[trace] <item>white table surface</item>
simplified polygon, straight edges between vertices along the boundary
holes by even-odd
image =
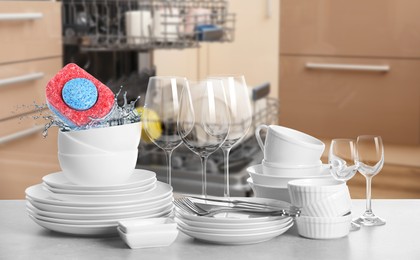
[[[395,259],[400,260],[413,259],[420,259],[420,200],[373,200],[372,204],[374,212],[387,220],[387,225],[376,227],[363,227],[359,231],[351,232],[349,236],[344,238],[331,240],[316,240],[308,239],[298,236],[295,225],[286,233],[269,241],[251,245],[229,246],[211,244],[198,241],[180,233],[175,242],[169,247],[142,249],[129,249],[119,237],[105,238],[85,238],[65,235],[47,230],[39,226],[28,217],[25,210],[25,200],[0,200],[0,260],[17,259],[158,259],[177,259],[181,260],[198,259],[220,260],[225,259],[347,259]],[[365,205],[365,200],[353,200],[353,217],[363,213]]]

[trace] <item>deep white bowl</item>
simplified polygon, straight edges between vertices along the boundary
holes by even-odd
[[[59,153],[68,154],[91,154],[114,153],[117,151],[125,151],[137,149],[140,141],[141,133],[141,123],[132,123],[123,125],[99,128],[93,128],[84,130],[64,132],[60,131],[58,135],[58,147]]]
[[[348,214],[344,216],[334,217],[320,217],[300,216],[295,219],[299,235],[307,238],[316,239],[331,239],[344,237],[348,235],[350,231],[352,217],[351,214]]]
[[[272,186],[276,187],[287,188],[288,182],[294,180],[298,179],[315,178],[329,179],[333,179],[328,170],[325,166],[323,166],[324,170],[318,175],[308,175],[304,176],[294,175],[268,175],[263,173],[262,166],[261,164],[257,164],[249,167],[247,169],[248,174],[251,176],[252,180],[255,184],[261,185]]]
[[[257,184],[253,182],[252,178],[248,178],[247,181],[248,183],[251,187],[256,197],[263,198],[267,198],[290,202],[290,196],[287,187],[280,187],[272,186]]]
[[[329,170],[328,165],[323,165],[321,161],[315,164],[309,165],[295,165],[283,164],[273,163],[267,162],[264,158],[262,161],[262,172],[267,175],[282,176],[295,176],[300,177],[311,176],[315,176],[329,174]]]
[[[295,206],[301,208],[309,205],[342,190],[348,189],[345,182],[332,179],[319,179],[305,179],[293,180],[288,183],[288,187],[290,195],[291,203]]]
[[[113,154],[87,155],[71,155],[58,153],[58,157],[60,165],[65,177],[71,182],[78,185],[101,186],[120,184],[129,179],[135,168],[138,155],[138,150],[120,152]]]

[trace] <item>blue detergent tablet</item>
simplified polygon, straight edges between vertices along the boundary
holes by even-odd
[[[85,78],[75,78],[68,81],[64,86],[62,90],[62,96],[64,103],[73,109],[81,111],[89,109],[96,104],[98,97],[98,92],[96,86],[89,80]]]

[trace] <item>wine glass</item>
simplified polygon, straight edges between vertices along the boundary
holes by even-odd
[[[182,142],[182,140],[178,133],[177,126],[177,121],[180,103],[180,95],[183,87],[186,85],[187,79],[183,77],[161,76],[154,76],[149,78],[148,86],[145,99],[144,109],[142,115],[142,122],[144,130],[151,141],[165,152],[167,163],[167,181],[170,186],[171,184],[171,161],[172,153]]]
[[[383,166],[384,162],[384,149],[382,139],[380,136],[370,135],[363,135],[357,137],[356,148],[356,154],[355,161],[359,171],[366,179],[366,210],[364,214],[360,217],[354,220],[357,223],[366,226],[372,226],[385,225],[386,221],[380,218],[373,213],[371,206],[371,185],[372,179],[375,175],[379,173]]]
[[[351,179],[357,172],[357,166],[355,162],[356,150],[356,141],[353,139],[332,139],[328,156],[328,161],[331,175],[337,180],[343,181],[347,181]],[[351,224],[351,230],[354,231],[360,229],[360,225],[352,221]]]
[[[223,81],[223,85],[225,89],[227,103],[230,114],[230,129],[226,140],[221,147],[224,157],[224,179],[225,183],[224,192],[224,197],[230,197],[229,182],[229,155],[232,148],[241,141],[248,131],[252,123],[252,112],[248,89],[243,75],[239,75],[237,76],[211,76],[210,79],[219,79]]]
[[[208,156],[217,150],[223,144],[227,137],[229,132],[229,116],[223,84],[222,80],[212,79],[208,79],[197,82],[189,81],[183,89],[180,104],[180,109],[178,119],[178,131],[184,143],[189,149],[200,157],[202,166],[202,195],[206,197],[207,193],[206,186],[206,165]]]

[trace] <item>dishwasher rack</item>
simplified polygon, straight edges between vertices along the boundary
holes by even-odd
[[[225,42],[230,42],[234,40],[235,22],[235,14],[228,12],[228,5],[227,0],[104,0],[62,0],[63,40],[65,45],[78,45],[82,50],[91,51],[112,51],[125,50],[146,51],[154,49],[176,48],[178,49],[199,47],[200,42],[206,41]]]

